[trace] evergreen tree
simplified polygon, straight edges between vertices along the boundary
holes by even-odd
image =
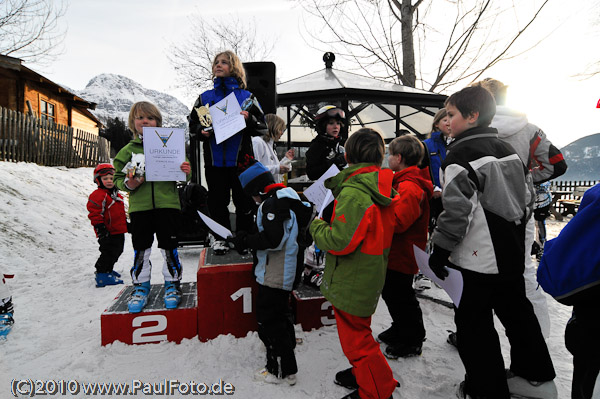
[[[133,136],[126,124],[122,119],[117,117],[113,118],[109,118],[107,122],[106,127],[100,134],[102,136],[106,138],[111,144],[111,157],[115,158],[114,157],[129,141],[133,139]]]

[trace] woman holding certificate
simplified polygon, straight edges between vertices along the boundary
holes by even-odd
[[[228,206],[232,195],[236,211],[236,231],[251,231],[253,224],[254,201],[243,192],[238,176],[246,167],[249,159],[253,158],[253,151],[251,137],[262,135],[266,128],[263,112],[253,95],[246,88],[246,79],[244,67],[237,55],[230,51],[224,51],[215,56],[212,66],[214,88],[202,93],[195,102],[194,108],[188,118],[190,134],[203,142],[205,173],[208,189],[208,206],[212,219],[231,231]],[[208,112],[220,111],[226,113],[222,101],[232,94],[237,100],[246,124],[245,128],[226,138],[221,137],[211,123],[217,115],[212,115]],[[217,237],[213,247],[214,254],[224,254],[228,249],[224,237]]]

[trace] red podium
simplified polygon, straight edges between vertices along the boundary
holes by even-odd
[[[211,340],[221,334],[231,334],[237,337],[245,337],[248,332],[257,330],[257,324],[255,312],[255,299],[257,286],[252,270],[252,254],[240,256],[236,251],[230,251],[224,255],[214,255],[212,248],[207,248],[201,252],[197,274],[198,332],[198,338],[203,341]]]
[[[167,341],[180,343],[182,339],[197,337],[202,341],[207,341],[223,334],[231,334],[237,337],[245,337],[248,332],[257,330],[255,307],[256,292],[258,287],[252,269],[252,254],[240,255],[233,250],[224,255],[215,256],[211,248],[204,248],[200,255],[196,283],[182,283],[182,301],[177,309],[167,310],[164,306],[164,285],[152,285],[147,304],[141,313],[133,314],[128,312],[127,304],[134,286],[126,286],[101,315],[101,340],[103,345],[118,341],[128,344],[140,344]],[[332,306],[321,294],[317,288],[301,284],[293,293],[291,300],[292,311],[295,315],[295,323],[299,324],[306,331],[335,323]]]
[[[292,310],[295,315],[295,323],[301,325],[304,331],[309,331],[313,329],[317,329],[329,325],[333,325],[336,323],[332,305],[329,301],[327,301],[318,288],[311,286],[300,284],[298,288],[293,291],[292,302]]]
[[[182,301],[177,309],[167,310],[164,306],[164,284],[152,285],[148,298],[148,302],[145,308],[139,313],[129,313],[127,303],[133,290],[133,286],[128,286],[123,289],[108,308],[101,314],[101,342],[102,346],[118,341],[128,344],[134,344],[157,343],[163,341],[181,342],[183,338],[194,338],[197,334],[197,324],[196,283],[181,283]]]

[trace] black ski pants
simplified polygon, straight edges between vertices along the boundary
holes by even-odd
[[[125,234],[117,234],[115,235],[109,235],[108,237],[98,240],[100,255],[95,265],[96,271],[98,273],[108,273],[112,271],[115,263],[117,262],[124,249],[125,238]]]
[[[418,346],[422,344],[426,334],[424,326],[422,312],[413,287],[413,275],[403,273],[393,270],[387,269],[384,287],[382,293],[382,297],[388,308],[392,321],[392,327],[399,344],[414,345]]]
[[[598,302],[595,303],[578,304],[574,306],[573,317],[568,322],[565,333],[565,344],[567,349],[573,356],[573,369],[572,388],[571,399],[591,399],[596,381],[600,371],[600,319],[598,309]]]
[[[238,172],[236,167],[217,167],[209,166],[205,168],[205,173],[208,189],[208,206],[211,218],[223,226],[231,230],[231,226],[228,207],[232,195],[235,207],[236,221],[236,232],[243,231],[247,232],[252,231],[254,224],[254,212],[256,207],[252,198],[244,192],[238,177]]]
[[[283,378],[289,375],[296,374],[298,370],[294,350],[296,344],[296,340],[291,311],[289,303],[290,299],[290,292],[283,290],[264,286],[259,284],[258,288],[256,313],[258,324],[258,333],[259,337],[266,347],[267,357],[266,369],[272,374]]]
[[[466,392],[472,396],[480,396],[492,399],[510,399],[499,337],[494,325],[494,312],[505,328],[510,345],[510,370],[515,374],[530,381],[549,381],[554,379],[556,375],[549,352],[531,303],[526,297],[523,274],[508,277],[496,275],[488,275],[462,270],[464,285],[461,301],[455,312],[455,321],[457,328],[458,350],[467,374]]]

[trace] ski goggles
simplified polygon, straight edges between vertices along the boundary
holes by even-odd
[[[345,119],[345,111],[339,108],[333,108],[326,111],[326,114],[328,117],[335,118]]]

